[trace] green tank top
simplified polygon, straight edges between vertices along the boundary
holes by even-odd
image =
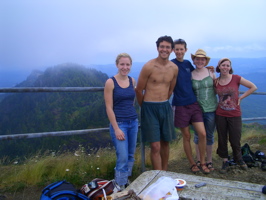
[[[203,112],[213,112],[216,110],[217,104],[217,98],[214,90],[213,83],[213,79],[209,76],[201,80],[196,80],[192,79],[192,86],[198,102]]]

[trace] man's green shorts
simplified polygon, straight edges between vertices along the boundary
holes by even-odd
[[[170,141],[176,139],[176,135],[174,127],[173,114],[173,112],[170,104],[168,100],[163,102],[143,102],[141,108],[141,129],[142,141],[152,143],[150,142],[166,141]]]

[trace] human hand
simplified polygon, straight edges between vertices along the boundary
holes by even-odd
[[[116,138],[119,140],[125,140],[125,136],[122,130],[120,129],[119,129],[115,131]]]
[[[212,72],[213,74],[214,72],[214,67],[212,66],[207,66],[206,68]]]
[[[241,99],[240,97],[238,100],[238,105],[240,105]]]

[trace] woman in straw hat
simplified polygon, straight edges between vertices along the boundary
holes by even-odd
[[[249,81],[238,75],[233,75],[233,71],[230,58],[223,58],[218,62],[218,66],[216,68],[216,72],[221,73],[215,84],[216,93],[217,93],[219,97],[218,104],[216,111],[216,126],[218,134],[218,144],[217,153],[223,160],[222,167],[219,173],[225,173],[229,170],[228,153],[228,137],[232,148],[234,161],[239,165],[241,169],[246,170],[247,166],[242,158],[240,141],[241,139],[241,132],[242,124],[240,104],[241,101],[252,93],[257,89],[256,85]],[[240,96],[239,95],[239,86],[242,85],[249,89]]]
[[[205,129],[206,131],[206,152],[207,160],[206,165],[212,172],[214,169],[212,162],[212,148],[214,141],[215,119],[215,112],[217,105],[217,99],[215,94],[213,81],[216,77],[212,70],[205,68],[208,64],[211,58],[207,56],[205,51],[201,49],[198,49],[195,54],[191,54],[191,57],[196,68],[192,73],[192,86],[197,98],[197,100],[202,110]],[[200,166],[200,156],[198,144],[199,142],[199,138],[197,132],[195,132],[194,141],[196,149],[197,159],[197,165]]]

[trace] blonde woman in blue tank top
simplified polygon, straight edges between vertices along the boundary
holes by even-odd
[[[116,61],[116,66],[118,69],[118,73],[112,77],[107,80],[105,85],[104,92],[104,96],[106,108],[107,115],[110,122],[110,133],[113,143],[115,147],[117,159],[116,161],[116,165],[114,170],[115,174],[115,180],[118,186],[119,185],[121,190],[128,186],[129,182],[128,177],[132,175],[132,170],[134,162],[134,156],[136,147],[138,128],[138,117],[134,106],[135,94],[135,90],[134,90],[136,83],[134,79],[128,75],[130,71],[132,64],[132,60],[130,56],[126,53],[122,53],[117,56]]]
[[[213,81],[216,77],[215,76],[214,71],[204,67],[209,64],[210,57],[207,56],[205,51],[201,49],[198,49],[195,54],[196,55],[191,54],[191,57],[196,68],[192,73],[192,83],[193,89],[197,98],[197,100],[202,110],[205,129],[206,131],[206,150],[207,160],[206,165],[212,172],[214,169],[212,162],[212,148],[214,141],[215,119],[215,112],[217,105],[217,99],[214,88]],[[198,146],[198,136],[195,131],[194,140],[197,157],[198,160],[197,165],[199,166],[200,162],[200,158]]]

